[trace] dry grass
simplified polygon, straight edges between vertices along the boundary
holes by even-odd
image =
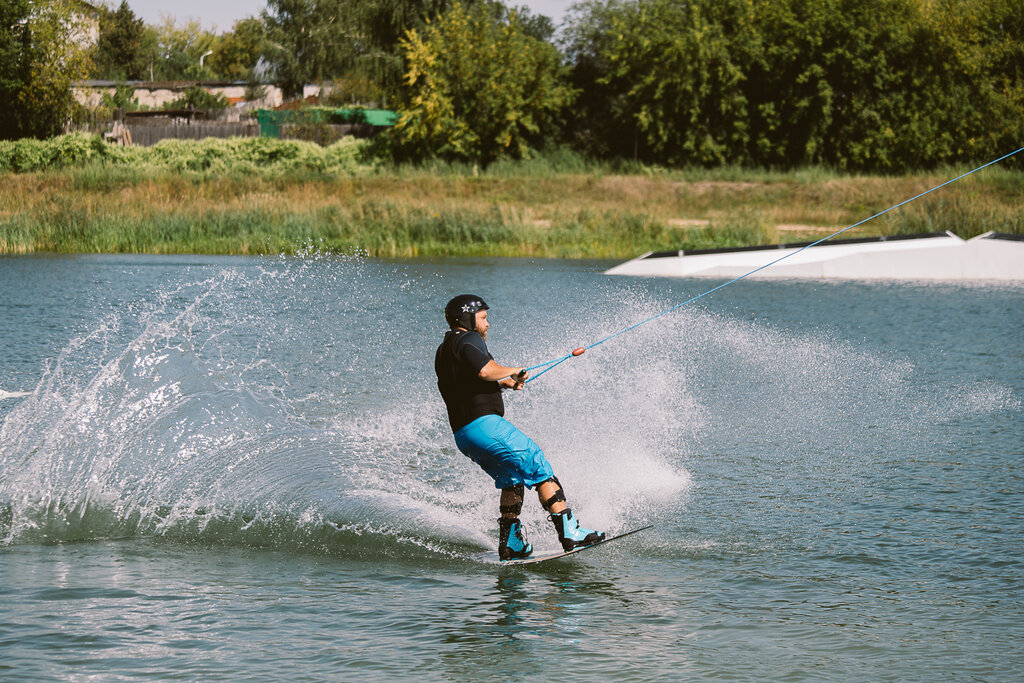
[[[727,246],[820,237],[827,226],[848,226],[940,183],[955,174],[932,173],[900,177],[842,177],[822,172],[769,173],[749,172],[750,179],[706,177],[714,172],[653,172],[628,175],[595,171],[516,175],[507,168],[499,175],[406,169],[355,177],[290,178],[208,177],[158,173],[142,176],[82,169],[3,176],[0,186],[0,253],[43,251],[208,251],[242,253],[295,250],[308,240],[323,240],[330,249],[362,249],[379,256],[464,255],[515,255],[626,258],[651,249]],[[1024,178],[1021,173],[996,169],[961,181],[844,235],[853,236],[950,229],[966,237],[991,229],[1024,233]]]

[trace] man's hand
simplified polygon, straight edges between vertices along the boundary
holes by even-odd
[[[500,386],[517,391],[523,389],[529,374],[525,368],[522,368],[517,371],[511,373],[511,374],[498,382]]]
[[[525,382],[528,375],[525,368],[508,367],[499,365],[495,361],[491,360],[477,373],[479,378],[486,381],[494,381],[507,388],[520,389]],[[520,386],[513,386],[518,383]]]

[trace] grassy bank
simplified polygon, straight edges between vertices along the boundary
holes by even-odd
[[[966,170],[948,169],[899,177],[848,176],[815,169],[781,173],[732,169],[676,171],[638,167],[622,168],[586,163],[571,155],[557,155],[530,162],[496,164],[483,173],[474,168],[445,166],[407,168],[349,167],[343,174],[305,166],[286,172],[261,173],[258,168],[164,168],[157,165],[138,167],[88,161],[81,166],[22,173],[0,173],[0,253],[62,252],[201,253],[291,253],[311,243],[325,249],[391,257],[436,255],[630,258],[648,250],[709,248],[817,239],[897,203]],[[991,230],[1024,234],[1024,174],[992,167],[847,233],[843,237],[950,230],[966,238]]]

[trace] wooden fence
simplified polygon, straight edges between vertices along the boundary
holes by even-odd
[[[209,137],[225,138],[238,136],[243,137],[259,137],[261,133],[258,121],[255,117],[240,121],[239,111],[213,111],[182,109],[131,112],[119,111],[102,115],[93,114],[66,127],[66,132],[79,131],[102,135],[109,140],[115,140],[125,144],[151,146],[164,139],[196,140]]]
[[[124,126],[130,131],[132,144],[143,146],[151,146],[164,139],[187,139],[196,140],[209,137],[225,138],[232,137],[260,137],[260,128],[258,123],[192,121],[187,123],[155,122],[142,122],[128,121]]]
[[[74,130],[103,135],[108,140],[130,145],[151,146],[165,139],[199,140],[203,138],[254,137],[266,136],[284,139],[294,139],[312,141],[322,145],[329,145],[344,136],[370,137],[394,123],[390,119],[381,124],[374,119],[348,123],[329,123],[325,120],[294,123],[288,117],[296,112],[260,111],[260,117],[239,121],[238,112],[226,112],[182,109],[133,112],[118,111],[113,118],[93,116],[68,127],[68,132]],[[365,110],[380,119],[384,115],[394,116],[393,112],[382,110]],[[263,119],[277,117],[269,127]],[[360,110],[361,117],[367,115]]]

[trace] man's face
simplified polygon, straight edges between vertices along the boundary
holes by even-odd
[[[489,323],[487,317],[487,310],[482,310],[475,313],[475,320],[476,330],[485,341],[487,337],[487,331],[489,327]]]

